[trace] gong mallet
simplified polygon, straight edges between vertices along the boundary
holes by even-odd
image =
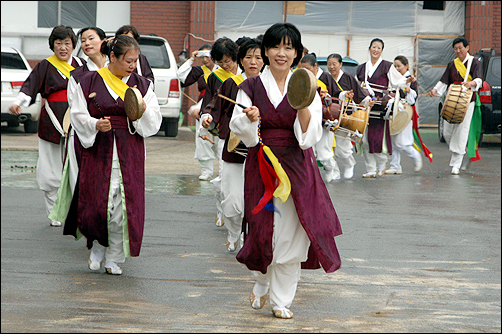
[[[197,104],[197,102],[192,98],[184,92],[182,92],[184,96],[185,96],[191,101],[195,104]]]
[[[249,107],[246,107],[239,103],[221,94],[217,94],[217,96],[226,100],[235,104],[244,109],[246,109]]]
[[[93,92],[89,94],[89,98],[91,98],[94,102],[98,109],[98,110],[100,113],[103,119],[105,119],[105,117],[100,107],[95,98],[97,94],[95,93],[97,92]]]

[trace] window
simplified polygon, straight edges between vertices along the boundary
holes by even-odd
[[[70,26],[76,29],[82,28],[88,26],[96,26],[96,19],[97,1],[38,1],[38,27],[45,27],[52,28],[58,25]]]
[[[436,10],[444,10],[444,1],[423,1],[423,9]]]
[[[1,68],[4,69],[19,69],[26,70],[27,68],[23,60],[19,54],[13,53],[6,53],[2,52],[1,55]]]

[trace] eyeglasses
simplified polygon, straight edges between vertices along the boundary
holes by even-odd
[[[230,58],[226,58],[228,59],[224,61],[218,61],[216,62],[220,67],[224,65],[229,65],[234,61]]]

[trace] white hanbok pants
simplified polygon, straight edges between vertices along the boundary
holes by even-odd
[[[63,167],[63,162],[65,151],[65,138],[61,137],[60,143],[56,144],[39,138],[37,167],[36,172],[36,179],[40,189],[44,191],[44,195],[47,215],[48,217],[55,203],[57,197],[57,193],[61,182]]]
[[[317,160],[319,160],[327,171],[333,170],[340,171],[334,158],[333,145],[333,132],[329,130],[323,128],[322,132],[322,136],[320,140],[313,146],[314,153]]]
[[[244,214],[244,163],[231,163],[223,161],[223,168],[221,184],[221,191],[222,199],[221,204],[224,217],[225,226],[228,231],[227,242],[235,243],[239,239],[242,228],[242,221]]]
[[[273,306],[290,308],[296,293],[297,285],[300,279],[301,271],[301,262],[307,261],[308,250],[310,245],[310,241],[299,220],[293,200],[290,195],[286,203],[281,203],[279,199],[273,198],[274,204],[281,214],[274,212],[274,228],[272,244],[273,252],[273,258],[271,264],[268,266],[266,275],[254,270],[253,273],[257,280],[253,290],[256,295],[264,295],[269,288],[270,290],[270,301]]]
[[[382,170],[385,166],[387,162],[387,153],[370,153],[369,150],[368,135],[368,131],[366,130],[363,137],[363,141],[361,147],[363,156],[365,160],[365,164],[367,173],[375,173],[379,170]],[[384,133],[383,152],[386,152],[387,150],[385,139],[385,131]]]
[[[415,162],[420,160],[421,158],[420,154],[413,146],[414,141],[412,125],[412,121],[410,121],[403,131],[395,135],[391,135],[392,145],[392,157],[390,167],[401,171],[402,169],[400,161],[401,161],[401,152],[405,154],[411,158]]]
[[[335,159],[339,161],[345,168],[350,168],[355,166],[356,162],[353,156],[353,146],[350,138],[346,138],[343,134],[340,136],[337,135],[336,140],[335,155]]]
[[[450,166],[453,167],[460,168],[462,164],[463,157],[466,152],[466,148],[467,144],[470,126],[475,104],[474,102],[471,102],[468,107],[463,122],[458,124],[451,124],[445,121],[444,122],[443,134],[446,142],[449,146],[449,151],[452,152],[450,163]]]
[[[216,157],[216,154],[213,148],[213,146],[218,144],[219,138],[209,133],[209,138],[215,142],[215,144],[210,144],[212,143],[199,137],[200,120],[196,120],[196,124],[195,143],[195,151],[194,158],[197,159],[201,168],[201,174],[207,173],[205,174],[213,175],[213,162]]]

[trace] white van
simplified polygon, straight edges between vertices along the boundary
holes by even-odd
[[[140,35],[139,41],[141,53],[146,56],[154,74],[154,91],[157,96],[163,120],[162,125],[160,130],[165,132],[165,136],[170,137],[176,137],[178,133],[178,127],[182,100],[180,95],[181,93],[179,80],[177,76],[177,63],[173,52],[167,40],[159,36],[147,35]],[[87,58],[79,46],[77,56],[81,57],[85,59]],[[107,32],[107,37],[113,37],[114,33]]]

